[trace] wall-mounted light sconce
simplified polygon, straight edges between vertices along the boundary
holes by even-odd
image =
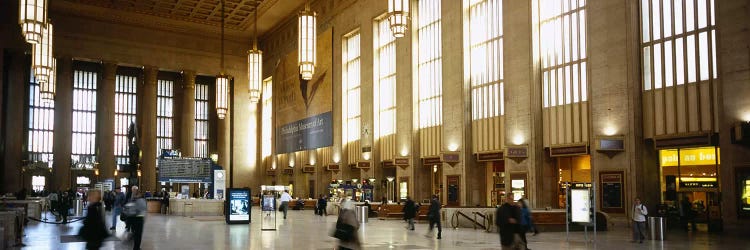
[[[370,184],[371,182],[371,184],[375,182],[377,180],[374,178],[369,178],[368,180]]]
[[[519,133],[520,134],[517,134],[513,137],[512,142],[515,145],[520,145],[524,144],[525,140],[523,135]]]
[[[617,133],[617,129],[612,125],[609,125],[602,129],[604,130],[602,131],[605,136],[613,136]]]
[[[387,177],[386,178],[388,182],[393,182],[395,178],[396,177],[391,176],[389,176]]]
[[[116,176],[114,177],[118,176],[118,171],[116,170],[114,170],[113,176]]]
[[[137,176],[140,177],[142,176],[142,171],[141,170],[137,170]]]
[[[216,161],[217,163],[219,159],[219,155],[215,153],[214,153],[210,155],[210,159],[216,163]]]
[[[451,151],[457,151],[459,147],[460,146],[456,143],[452,143],[448,146],[448,150]]]
[[[369,152],[365,152],[367,153],[362,153],[362,156],[364,160],[370,160],[371,156],[371,153]]]
[[[403,148],[400,153],[400,156],[404,157],[409,155],[409,150],[407,148]]]
[[[352,181],[352,183],[356,183],[358,180],[359,179],[353,178]]]

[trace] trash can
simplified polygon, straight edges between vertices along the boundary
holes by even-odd
[[[80,217],[83,216],[83,208],[84,210],[83,200],[81,199],[76,199],[72,202],[74,203],[73,209],[74,209],[72,216],[76,217]]]
[[[369,211],[367,206],[357,206],[355,210],[356,218],[359,223],[367,223],[368,221],[369,216],[368,215]]]
[[[649,218],[648,224],[650,232],[651,240],[657,240],[662,241],[665,239],[666,221],[664,217],[649,217],[648,220]]]

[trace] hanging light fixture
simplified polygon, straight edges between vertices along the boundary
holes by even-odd
[[[314,69],[316,61],[316,22],[317,14],[313,11],[310,10],[309,2],[305,5],[305,9],[299,13],[298,30],[298,59],[300,72],[302,80],[311,80],[314,73]]]
[[[25,39],[28,43],[37,44],[41,42],[44,25],[47,20],[47,0],[19,0],[19,23],[22,29],[22,33]]]
[[[409,0],[388,0],[388,17],[390,28],[392,32],[394,37],[399,38],[404,36],[408,28],[409,14]]]
[[[221,70],[220,74],[216,77],[216,91],[217,96],[216,101],[217,115],[219,119],[224,119],[226,115],[228,108],[228,92],[231,76],[225,74],[224,69],[224,14],[225,16],[224,7],[224,0],[222,0],[221,3],[221,54],[220,58],[221,62]]]
[[[54,100],[56,88],[56,59],[52,57],[52,69],[50,70],[50,74],[47,82],[40,82],[40,99],[44,102],[51,102]]]
[[[255,6],[254,29],[254,36],[253,49],[248,52],[248,63],[249,97],[251,103],[256,103],[259,101],[262,90],[262,51],[257,48],[257,39],[258,5]]]
[[[33,44],[33,58],[32,67],[35,79],[40,85],[44,85],[48,83],[51,73],[53,65],[53,26],[49,21],[42,30],[42,37],[40,43]]]

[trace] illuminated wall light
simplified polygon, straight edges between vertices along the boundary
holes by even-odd
[[[512,142],[515,145],[521,145],[523,144],[525,140],[523,135],[519,134],[518,134],[513,137]]]
[[[614,126],[610,125],[606,127],[603,130],[604,135],[608,136],[612,136],[616,134],[617,132],[617,131]]]
[[[400,157],[401,156],[403,157],[408,156],[409,152],[410,151],[406,148],[403,148],[400,153]]]
[[[334,154],[332,158],[333,158],[333,162],[335,163],[339,163],[340,161],[340,152],[339,154],[338,152]]]
[[[48,0],[20,0],[19,5],[19,23],[22,29],[22,33],[26,41],[27,42],[33,44],[41,43],[44,24],[47,20],[47,12]]]
[[[391,176],[389,176],[385,178],[388,180],[386,181],[390,182],[394,181],[395,177]]]
[[[370,160],[371,154],[368,152],[364,153],[362,153],[362,156],[364,160]]]
[[[314,11],[310,11],[309,3],[305,5],[305,9],[299,13],[298,24],[298,60],[300,73],[303,80],[311,80],[314,73],[314,69],[316,61],[316,23],[317,15]]]
[[[454,143],[450,144],[448,147],[449,151],[457,151],[459,147],[458,144]]]
[[[748,111],[743,113],[741,119],[746,122],[750,123],[750,111]]]
[[[433,167],[433,172],[436,173],[438,169],[438,167],[439,166],[435,165]]]

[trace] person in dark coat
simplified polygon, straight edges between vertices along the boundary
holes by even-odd
[[[499,229],[500,239],[503,249],[513,249],[520,244],[524,244],[520,239],[520,235],[521,229],[520,225],[521,217],[521,213],[520,208],[516,205],[514,203],[512,195],[508,195],[506,198],[506,202],[496,210],[496,220],[495,222]]]
[[[317,214],[321,216],[327,215],[327,209],[326,211],[327,205],[327,201],[323,195],[321,194],[316,204]]]
[[[431,200],[428,214],[429,224],[429,232],[424,236],[432,238],[431,232],[436,224],[438,232],[437,235],[437,239],[441,239],[441,233],[442,231],[440,214],[441,204],[438,199],[437,195],[433,195]]]
[[[411,230],[415,230],[414,223],[414,218],[416,217],[417,211],[417,207],[414,201],[412,200],[410,196],[407,196],[403,212],[404,212],[404,218],[408,221],[408,225],[407,229]]]
[[[88,198],[89,204],[86,216],[83,221],[83,225],[80,230],[78,236],[86,241],[86,249],[98,249],[102,246],[102,242],[109,236],[104,220],[101,199],[101,194],[99,190],[90,190],[88,193]]]
[[[71,207],[72,198],[70,192],[66,191],[63,191],[61,195],[58,207],[59,213],[62,218],[62,222],[63,224],[67,224],[67,218],[69,214],[69,210]]]

